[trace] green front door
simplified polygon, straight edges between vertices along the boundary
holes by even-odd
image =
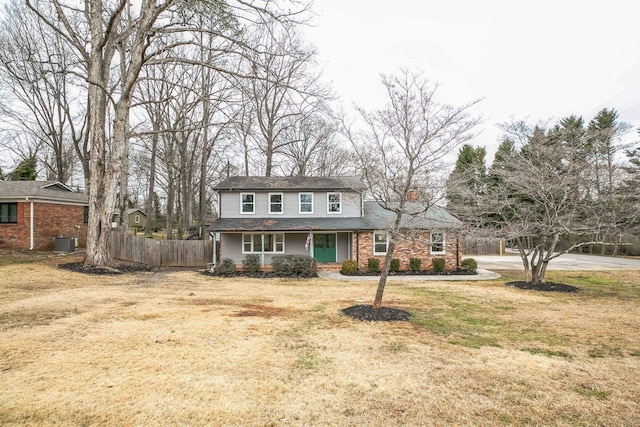
[[[318,263],[336,262],[336,234],[313,234],[313,243],[314,257]]]

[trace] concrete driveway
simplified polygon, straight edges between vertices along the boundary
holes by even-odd
[[[549,263],[548,270],[590,270],[594,271],[601,270],[640,270],[640,258],[625,258],[605,256],[574,254],[564,254],[559,257],[554,259]],[[501,256],[466,256],[462,258],[470,257],[476,259],[479,268],[490,270],[523,270],[522,260],[518,254],[511,253]]]

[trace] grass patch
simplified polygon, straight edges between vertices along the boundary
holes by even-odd
[[[410,350],[409,349],[406,343],[402,342],[394,341],[388,341],[383,344],[382,349],[386,352],[395,354],[400,353],[408,352]]]
[[[69,275],[45,262],[28,267],[0,267],[0,372],[3,397],[0,401],[0,425],[386,425],[557,425],[637,425],[636,404],[640,381],[635,357],[640,356],[640,320],[633,291],[604,294],[557,295],[552,293],[516,292],[502,281],[394,283],[385,290],[385,304],[413,312],[412,322],[353,322],[339,312],[353,301],[373,298],[376,283],[317,280],[291,282],[284,287],[281,280],[208,277],[193,271],[171,271],[161,274],[127,274],[116,277]],[[616,288],[606,280],[613,277],[594,275],[604,280],[577,286]],[[632,287],[636,271],[618,279]],[[72,315],[75,306],[83,315]]]
[[[534,347],[530,347],[528,348],[523,348],[522,350],[535,355],[542,355],[550,357],[560,357],[568,359],[572,359],[572,356],[568,353],[564,351],[550,350],[550,349]]]
[[[597,343],[591,345],[587,352],[588,356],[592,358],[616,357],[620,357],[624,355],[619,347],[613,347],[607,344],[601,343]]]
[[[604,400],[608,399],[610,393],[599,389],[595,386],[581,385],[583,386],[575,387],[574,386],[573,391],[583,396],[591,397]]]

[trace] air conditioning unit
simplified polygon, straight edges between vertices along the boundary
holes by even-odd
[[[56,237],[54,240],[54,252],[75,252],[75,238],[65,237]]]

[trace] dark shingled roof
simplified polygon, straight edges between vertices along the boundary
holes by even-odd
[[[372,225],[362,218],[356,217],[341,218],[337,217],[325,218],[221,218],[217,218],[210,227],[210,231],[222,232],[245,231],[318,231],[322,230],[341,231],[364,230],[372,230]]]
[[[320,190],[362,191],[366,188],[363,183],[359,178],[350,176],[340,177],[255,177],[233,176],[221,182],[212,188],[219,191],[250,190],[279,190],[283,191]]]
[[[391,228],[395,217],[395,213],[384,209],[376,202],[365,202],[365,217],[332,217],[278,218],[217,218],[210,227],[209,231],[218,232],[263,231],[350,231],[383,230]],[[443,209],[439,207],[432,206],[425,213],[423,206],[417,203],[413,203],[408,206],[410,212],[416,213],[416,215],[403,215],[402,227],[417,230],[441,230],[450,229],[458,226],[462,223]]]
[[[28,198],[35,201],[40,200],[63,202],[73,202],[79,204],[88,205],[88,196],[83,193],[79,193],[74,191],[60,182],[52,181],[0,181],[0,199],[9,200],[16,200]]]

